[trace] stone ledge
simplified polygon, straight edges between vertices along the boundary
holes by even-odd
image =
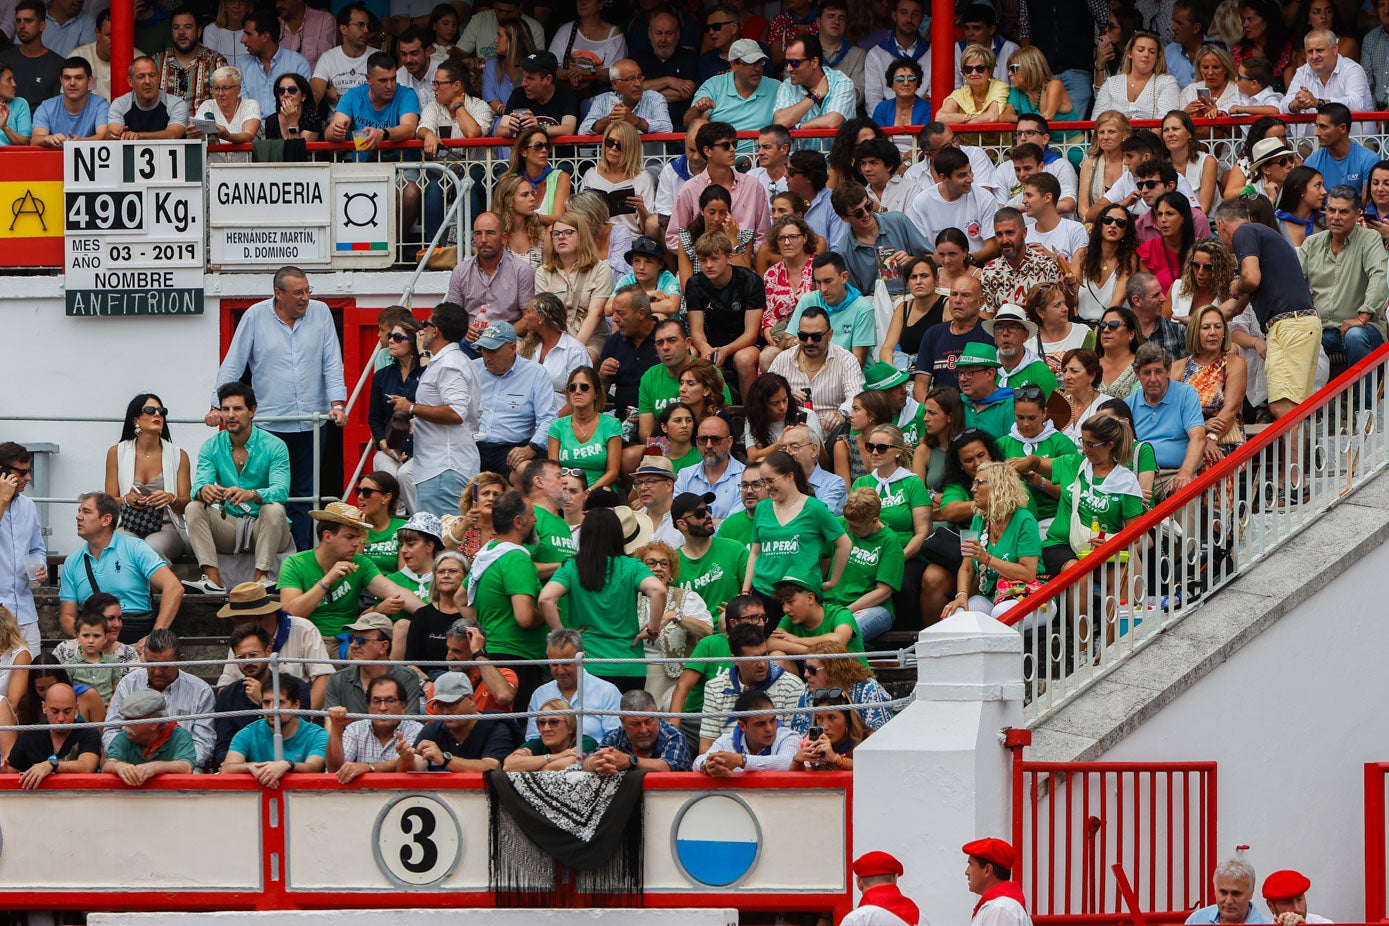
[[[1029,759],[1050,762],[1096,760],[1269,627],[1324,588],[1372,550],[1389,541],[1389,475],[1383,473],[1214,596],[1199,609],[1152,640],[1102,680],[1034,727]]]

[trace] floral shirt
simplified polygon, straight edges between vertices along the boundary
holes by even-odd
[[[981,282],[984,299],[984,311],[990,315],[997,313],[1003,303],[1023,304],[1027,293],[1032,287],[1042,283],[1062,283],[1062,278],[1059,266],[1055,258],[1038,250],[1027,248],[1021,263],[1016,270],[1001,256],[990,261],[982,271]]]
[[[763,329],[770,329],[779,322],[788,319],[793,312],[801,296],[814,290],[813,281],[811,277],[809,260],[802,269],[799,288],[793,289],[789,280],[789,275],[784,261],[778,261],[763,275],[766,303],[762,325]]]

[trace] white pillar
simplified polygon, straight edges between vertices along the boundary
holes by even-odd
[[[960,612],[921,633],[917,644],[918,674],[915,702],[855,750],[852,856],[876,849],[893,853],[907,869],[899,884],[934,924],[965,924],[978,897],[969,893],[964,873],[966,860],[959,847],[974,839],[990,835],[1011,841],[1011,755],[1001,742],[1003,729],[1022,726],[1022,639],[1017,631],[980,612]]]

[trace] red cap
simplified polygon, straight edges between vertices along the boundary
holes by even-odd
[[[1310,880],[1300,873],[1294,870],[1279,870],[1268,875],[1263,886],[1263,895],[1266,899],[1284,901],[1293,899],[1305,893],[1311,886]]]
[[[903,866],[898,859],[888,853],[880,851],[871,851],[862,855],[852,863],[852,869],[854,874],[859,877],[890,876],[902,876],[904,872]]]
[[[989,837],[968,843],[962,847],[962,851],[966,854],[1011,870],[1014,866],[1015,854],[1010,844],[1000,839]]]

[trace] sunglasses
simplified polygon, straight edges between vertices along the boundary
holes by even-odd
[[[1191,264],[1193,270],[1204,271],[1209,271],[1213,270],[1213,263],[1197,262],[1193,261]]]
[[[576,468],[561,468],[561,477],[572,477],[577,478],[583,476],[584,474],[583,470]]]
[[[561,726],[564,722],[562,718],[554,717],[542,717],[536,719],[536,724],[538,728],[545,728]]]
[[[976,489],[982,486],[989,486],[989,481],[982,478],[975,478],[971,484],[971,489]]]
[[[604,139],[603,144],[605,148],[618,151],[622,151],[622,143],[614,138],[611,137]]]
[[[961,70],[963,74],[981,73],[979,74],[988,73],[990,69],[988,65],[982,64],[975,65],[962,65]]]
[[[693,517],[700,519],[708,518],[711,514],[710,509],[706,506],[701,506],[688,512],[684,517],[686,518]]]
[[[1140,190],[1156,189],[1160,184],[1159,180],[1152,179],[1135,181],[1135,187]]]
[[[1007,67],[1007,73],[1013,74],[1020,73],[1021,69],[1021,66],[1017,64],[1008,64]]]
[[[291,95],[297,95],[300,91],[298,85],[290,84],[292,85],[282,86],[276,89],[276,94],[280,96]]]
[[[854,209],[848,212],[848,217],[858,221],[861,221],[871,214],[872,210],[865,204]]]
[[[588,392],[592,390],[592,384],[587,382],[575,382],[567,385],[566,387],[566,391],[571,393],[580,392]]]
[[[814,343],[819,343],[823,338],[827,336],[828,332],[799,332],[797,336],[799,340]]]
[[[394,343],[405,343],[411,341],[412,339],[409,335],[393,332],[388,335],[388,340]]]
[[[846,696],[842,688],[821,688],[815,689],[811,692],[812,702],[817,704],[823,702],[835,699],[841,699]]]
[[[805,667],[806,673],[810,675],[814,675],[823,671],[825,667],[822,665],[812,665],[807,663]]]
[[[887,454],[894,449],[892,444],[866,442],[864,446],[867,453],[875,455]]]
[[[703,444],[716,444],[728,439],[729,437],[713,435],[699,435],[696,439],[696,443]]]
[[[349,644],[355,646],[364,646],[371,643],[387,642],[385,641],[358,635],[349,636]]]
[[[1127,227],[1129,223],[1129,219],[1110,214],[1101,216],[1100,221],[1102,225],[1114,225],[1122,228]]]
[[[920,81],[914,74],[898,74],[893,77],[893,83],[898,84],[916,83]]]
[[[1108,321],[1100,322],[1097,326],[1098,330],[1116,331],[1120,328],[1125,327],[1125,322],[1117,319]]]
[[[526,145],[527,150],[534,150],[538,151],[543,150],[549,151],[550,147],[550,143],[543,141],[539,141]]]
[[[164,417],[168,417],[169,411],[166,407],[145,405],[141,409],[142,415],[158,415]]]
[[[804,64],[810,59],[794,59],[788,58],[784,60],[787,67],[792,70],[796,70]]]
[[[710,22],[705,25],[708,32],[716,32],[725,27],[725,26],[734,25],[734,21],[730,20],[731,21]]]
[[[357,487],[357,495],[362,498],[369,498],[377,494],[384,494],[380,489],[364,486]]]
[[[712,147],[726,151],[732,151],[736,149],[737,143],[731,140],[722,140],[724,141],[715,142]]]
[[[1019,399],[1026,401],[1039,401],[1044,397],[1044,393],[1042,389],[1034,385],[1028,385],[1020,387],[1014,389],[1013,394],[1015,401]]]

